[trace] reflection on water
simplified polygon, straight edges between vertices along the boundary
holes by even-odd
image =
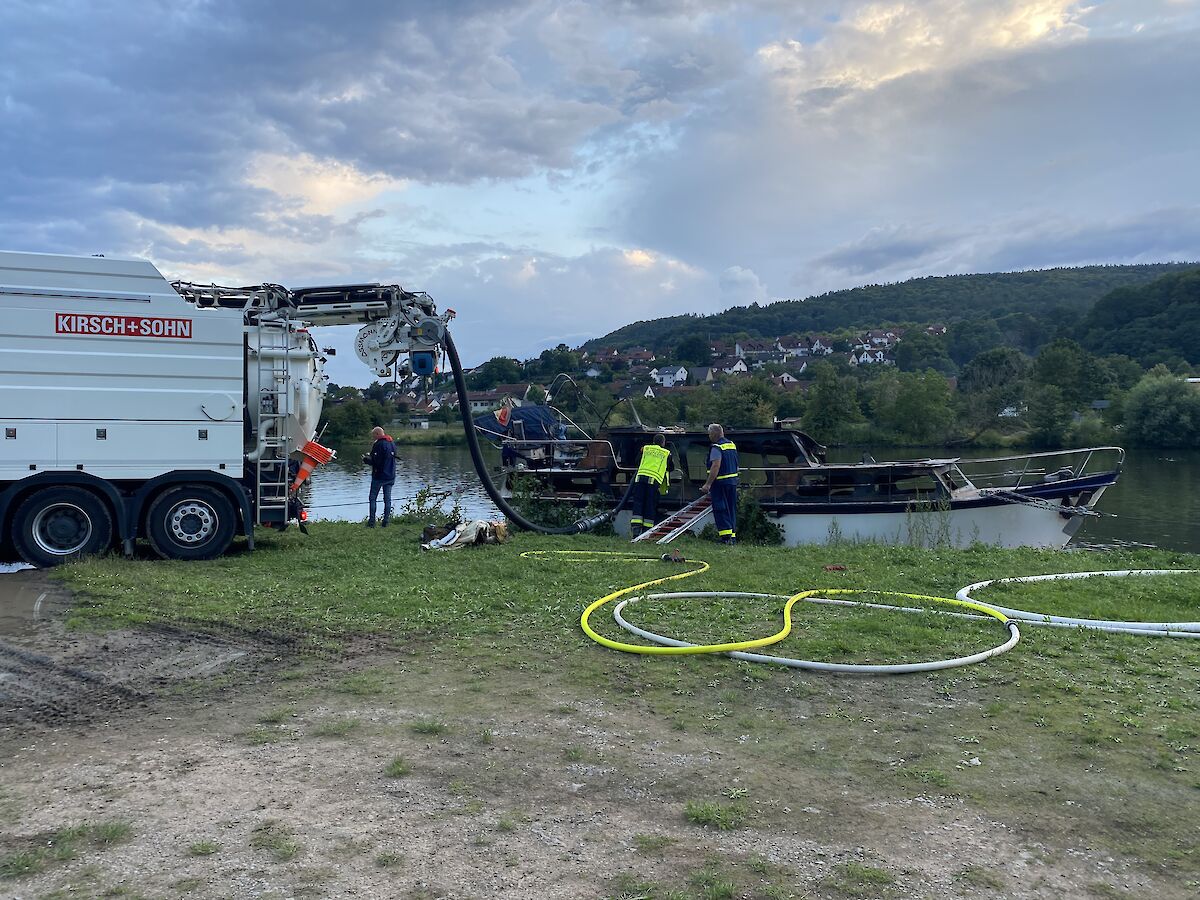
[[[1072,545],[1134,546],[1143,545],[1200,553],[1200,451],[1168,451],[1138,450],[1127,453],[1125,469],[1118,483],[1105,493],[1098,507],[1104,516],[1087,519]],[[397,481],[394,496],[398,506],[424,486],[456,491],[468,517],[492,518],[499,514],[478,483],[466,448],[397,447]],[[357,462],[359,453],[347,451],[345,460],[318,469],[312,478],[311,499],[313,519],[362,520],[367,516],[368,468]],[[959,454],[967,458],[1000,455],[995,451],[946,451],[943,447],[872,451],[876,459],[934,457]],[[831,461],[858,461],[862,449],[831,451]]]
[[[480,485],[467,450],[461,447],[445,448],[401,445],[397,447],[396,482],[393,492],[393,502],[397,511],[423,488],[453,492],[467,517],[492,519],[501,516]],[[339,460],[317,469],[312,476],[307,499],[311,520],[337,520],[360,521],[367,518],[370,468],[359,461],[361,450],[346,449]],[[449,510],[452,499],[443,506]],[[379,514],[383,513],[381,496]]]

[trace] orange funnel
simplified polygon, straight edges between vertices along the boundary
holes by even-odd
[[[336,452],[321,445],[314,440],[310,440],[300,449],[303,459],[295,479],[290,488],[291,493],[296,491],[312,472],[315,467],[329,462],[336,457]]]

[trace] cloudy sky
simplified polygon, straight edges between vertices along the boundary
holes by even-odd
[[[385,281],[427,291],[460,314],[453,331],[468,363],[502,353],[525,357],[563,341],[571,345],[638,318],[720,308],[920,275],[1094,263],[1200,259],[1200,3],[1195,0],[910,0],[555,2],[540,0],[362,0],[341,4],[296,0],[6,0],[0,4],[0,248],[146,257],[169,276],[227,283]],[[345,349],[330,370],[336,381],[362,384],[370,377],[352,355],[353,329],[332,339]]]

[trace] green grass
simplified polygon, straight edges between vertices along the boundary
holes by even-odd
[[[634,847],[638,853],[649,855],[662,855],[665,849],[673,843],[673,839],[665,835],[655,834],[634,834],[633,839]]]
[[[289,828],[281,823],[273,820],[268,820],[253,828],[250,839],[250,848],[267,851],[276,861],[285,862],[291,860],[302,850],[302,846],[296,841]]]
[[[263,713],[258,719],[258,723],[264,725],[277,725],[289,720],[296,715],[296,711],[294,707],[280,707]]]
[[[939,673],[880,679],[839,679],[710,657],[647,657],[616,653],[593,644],[578,628],[579,611],[593,599],[620,587],[689,568],[611,559],[522,559],[526,549],[630,551],[618,538],[516,536],[507,544],[436,556],[416,549],[420,523],[401,520],[385,534],[350,524],[318,523],[309,535],[263,532],[257,550],[201,564],[97,558],[53,571],[82,596],[70,621],[81,628],[163,623],[187,628],[232,626],[308,638],[325,647],[366,636],[430,662],[433,680],[459,687],[429,698],[430,722],[498,723],[493,713],[506,704],[583,717],[593,701],[629,708],[662,737],[701,740],[740,764],[738,789],[749,789],[761,826],[796,827],[795,815],[762,800],[778,796],[778,778],[842,785],[884,800],[948,790],[985,815],[1023,824],[1033,839],[1071,847],[1083,843],[1189,880],[1200,878],[1200,857],[1191,846],[1186,813],[1200,798],[1200,706],[1193,673],[1200,669],[1200,641],[1154,639],[1025,626],[1019,646],[982,664]],[[710,560],[712,570],[664,589],[753,591],[787,594],[810,588],[876,589],[952,597],[957,588],[980,579],[1085,569],[1200,568],[1200,556],[1153,550],[1066,553],[1034,550],[929,550],[868,545],[791,548],[718,547],[687,538],[675,543],[686,557]],[[946,658],[995,646],[1006,637],[998,623],[800,604],[794,608],[795,632],[767,652],[818,660],[881,663]],[[1001,586],[980,592],[980,599],[1040,612],[1166,621],[1196,621],[1200,575]],[[628,618],[645,627],[695,642],[768,635],[779,628],[779,600],[646,600],[626,608]],[[382,664],[331,680],[328,690],[358,698],[402,697],[422,675]],[[667,800],[677,805],[696,795],[720,798],[730,783],[715,776],[695,789],[676,786]],[[609,638],[630,640],[601,609],[591,624]],[[502,739],[476,724],[469,733],[477,749]],[[250,737],[275,740],[292,736],[278,726],[257,728]],[[556,755],[579,738],[565,737],[547,750]],[[503,743],[521,741],[505,727]],[[961,765],[978,755],[980,767]]]
[[[410,727],[413,733],[425,736],[438,736],[444,734],[449,730],[449,726],[437,720],[421,720],[413,723]]]
[[[311,734],[318,737],[346,737],[358,729],[362,723],[356,718],[345,718],[343,719],[331,719],[320,722],[311,730]]]
[[[374,859],[374,864],[380,868],[394,868],[400,866],[403,861],[403,856],[398,853],[390,851],[384,851],[377,853]]]
[[[854,898],[872,898],[888,895],[895,880],[893,876],[885,870],[856,862],[850,861],[835,865],[829,874],[821,880],[820,885],[823,889],[836,895]]]
[[[215,841],[206,839],[194,843],[189,846],[186,853],[190,856],[200,857],[213,855],[219,852],[221,848],[221,844]]]
[[[400,778],[408,775],[412,772],[411,767],[403,757],[399,756],[395,756],[384,768],[384,775],[388,778]]]
[[[65,862],[75,858],[80,852],[89,849],[102,850],[126,842],[132,837],[133,827],[128,821],[116,819],[65,827],[54,832],[23,839],[11,839],[6,842],[6,848],[0,856],[0,879],[13,879],[39,873],[55,862]]]
[[[973,865],[967,867],[955,876],[955,880],[967,886],[995,891],[1001,891],[1006,887],[1005,882],[1001,875],[993,870],[979,866]]]
[[[722,831],[735,829],[741,827],[745,823],[747,816],[746,808],[741,803],[722,803],[711,801],[688,801],[685,807],[685,818],[694,824],[712,827]]]

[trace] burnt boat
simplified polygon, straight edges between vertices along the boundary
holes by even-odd
[[[936,458],[878,462],[866,456],[858,464],[828,463],[826,448],[802,431],[780,428],[728,428],[725,435],[737,445],[740,459],[739,491],[753,497],[767,516],[778,523],[788,546],[846,541],[928,546],[1064,547],[1094,510],[1104,491],[1119,479],[1125,452],[1119,447],[1098,447],[977,459]],[[503,423],[493,414],[476,418],[476,428],[500,450],[503,489],[510,494],[515,478],[533,478],[539,498],[580,505],[610,505],[618,501],[636,472],[642,448],[661,432],[675,464],[668,492],[660,498],[660,516],[667,516],[697,499],[705,479],[710,442],[705,431],[638,426],[610,427],[590,435],[551,406],[531,406],[502,411]],[[615,519],[619,531],[628,529],[627,510]]]

